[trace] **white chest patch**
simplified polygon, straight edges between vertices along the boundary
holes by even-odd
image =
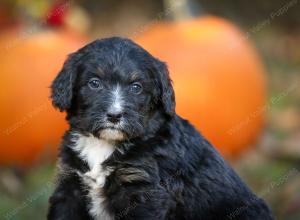
[[[110,220],[114,219],[106,210],[103,204],[104,199],[102,192],[102,187],[104,186],[106,178],[112,172],[109,170],[107,170],[102,167],[102,163],[114,152],[115,146],[111,143],[105,140],[96,138],[91,135],[90,136],[86,136],[76,133],[74,135],[74,143],[73,149],[79,153],[79,157],[83,160],[89,165],[90,171],[82,175],[81,175],[84,181],[87,185],[89,190],[89,195],[91,202],[89,212],[96,220]]]

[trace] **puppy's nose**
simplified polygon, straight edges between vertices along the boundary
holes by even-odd
[[[107,120],[113,123],[116,123],[120,121],[122,117],[123,114],[120,112],[110,112],[108,113],[107,114]]]

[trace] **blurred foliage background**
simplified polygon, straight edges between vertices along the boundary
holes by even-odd
[[[191,13],[216,15],[227,19],[238,26],[252,43],[256,46],[266,68],[268,85],[268,93],[267,102],[271,104],[265,113],[266,124],[258,139],[253,146],[234,159],[229,161],[255,192],[266,200],[278,219],[293,220],[300,219],[300,75],[300,3],[296,0],[287,1],[283,0],[254,1],[236,0],[221,1],[211,0],[195,0],[190,5]],[[131,37],[145,27],[151,26],[154,21],[172,20],[172,13],[163,13],[166,9],[166,1],[156,0],[152,1],[140,0],[94,0],[46,1],[5,0],[0,2],[0,34],[20,28],[25,31],[27,37],[33,35],[37,32],[45,32],[50,29],[71,31],[75,38],[92,39],[116,35]],[[12,164],[0,166],[0,219],[14,219],[18,220],[33,219],[45,219],[48,198],[53,189],[53,181],[55,173],[53,158],[45,155],[29,166]],[[286,11],[271,22],[266,22],[269,17],[285,5],[289,5]],[[16,41],[9,47],[21,45],[27,40],[19,35]],[[0,148],[4,149],[8,146],[1,144]],[[9,94],[2,94],[0,89],[0,95],[7,96]],[[23,124],[24,129],[29,125]],[[59,130],[59,135],[64,134]],[[26,139],[20,141],[25,143]]]

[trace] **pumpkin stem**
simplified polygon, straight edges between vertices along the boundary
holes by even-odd
[[[196,1],[192,0],[164,0],[165,13],[170,17],[174,20],[180,20],[192,18],[200,15],[203,14],[202,10],[200,6]]]

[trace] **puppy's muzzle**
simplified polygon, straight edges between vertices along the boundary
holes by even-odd
[[[124,139],[126,135],[125,134],[122,130],[114,128],[107,128],[100,130],[99,134],[100,136],[100,138],[111,141],[120,141]]]
[[[124,131],[121,130],[122,121],[124,114],[122,111],[117,111],[114,109],[115,110],[111,110],[106,113],[106,127],[99,132],[101,138],[109,140],[123,140],[125,137]]]

